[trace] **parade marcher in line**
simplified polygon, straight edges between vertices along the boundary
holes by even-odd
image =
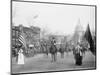
[[[40,44],[40,48],[43,53],[44,53],[44,51],[43,42],[41,40]]]
[[[41,44],[41,49],[43,53],[47,56],[48,56],[48,52],[47,45],[46,41],[42,41]]]
[[[64,49],[65,48],[61,47],[60,46],[59,51],[61,54],[61,58],[64,58]]]
[[[56,42],[54,38],[53,38],[51,42],[50,52],[52,57],[52,62],[55,62],[57,59],[57,53]]]
[[[48,56],[48,51],[47,46],[47,42],[45,40],[44,45],[44,47],[46,55]]]
[[[22,44],[19,48],[18,55],[18,64],[24,64],[24,57],[23,53]]]
[[[65,47],[65,51],[67,55],[68,55],[71,50],[70,47],[71,46],[67,43],[69,42],[66,42]]]
[[[82,48],[79,43],[78,41],[76,48],[75,46],[75,50],[74,54],[75,58],[75,64],[78,65],[82,65],[82,51],[81,53]]]

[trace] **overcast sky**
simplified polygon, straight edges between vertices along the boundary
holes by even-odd
[[[32,26],[37,26],[43,29],[44,28],[50,32],[54,33],[63,34],[70,34],[74,32],[75,28],[78,23],[78,22],[80,18],[80,23],[84,30],[85,30],[88,23],[89,23],[91,31],[92,30],[96,29],[95,28],[95,7],[82,6],[68,5],[52,4],[35,3],[21,2],[13,2],[12,9],[12,16],[13,14],[12,18],[13,22],[17,27],[19,24],[23,24],[25,26],[29,26],[34,25]]]

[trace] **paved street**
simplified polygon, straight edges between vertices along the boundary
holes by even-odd
[[[83,62],[82,66],[77,66],[73,63],[75,63],[73,54],[72,53],[73,52],[67,53],[69,54],[65,53],[63,60],[60,56],[60,53],[57,54],[57,62],[51,63],[51,57],[50,53],[49,56],[47,56],[44,54],[39,54],[33,57],[29,58],[25,58],[25,64],[24,65],[20,65],[16,64],[15,59],[14,57],[12,60],[12,72],[15,73],[20,73],[33,72],[37,72],[50,71],[54,71],[65,70],[69,70],[82,69],[86,69],[95,68],[95,56],[90,52],[86,52],[86,53],[83,58]]]

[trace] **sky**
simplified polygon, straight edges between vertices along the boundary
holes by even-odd
[[[80,24],[83,28],[84,31],[89,23],[91,31],[94,31],[95,29],[95,7],[83,6],[69,5],[53,4],[36,3],[20,2],[14,2],[13,0],[12,7],[12,21],[16,27],[17,26],[20,24],[23,24],[23,26],[37,26],[41,28],[41,29],[45,29],[48,33],[61,34],[59,35],[66,34],[68,35],[71,34],[75,31],[75,28],[78,24],[80,20]]]

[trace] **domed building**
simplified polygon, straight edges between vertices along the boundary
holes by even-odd
[[[79,43],[82,39],[84,32],[83,28],[80,22],[80,18],[75,29],[75,31],[72,37],[72,41],[75,45],[78,41]]]

